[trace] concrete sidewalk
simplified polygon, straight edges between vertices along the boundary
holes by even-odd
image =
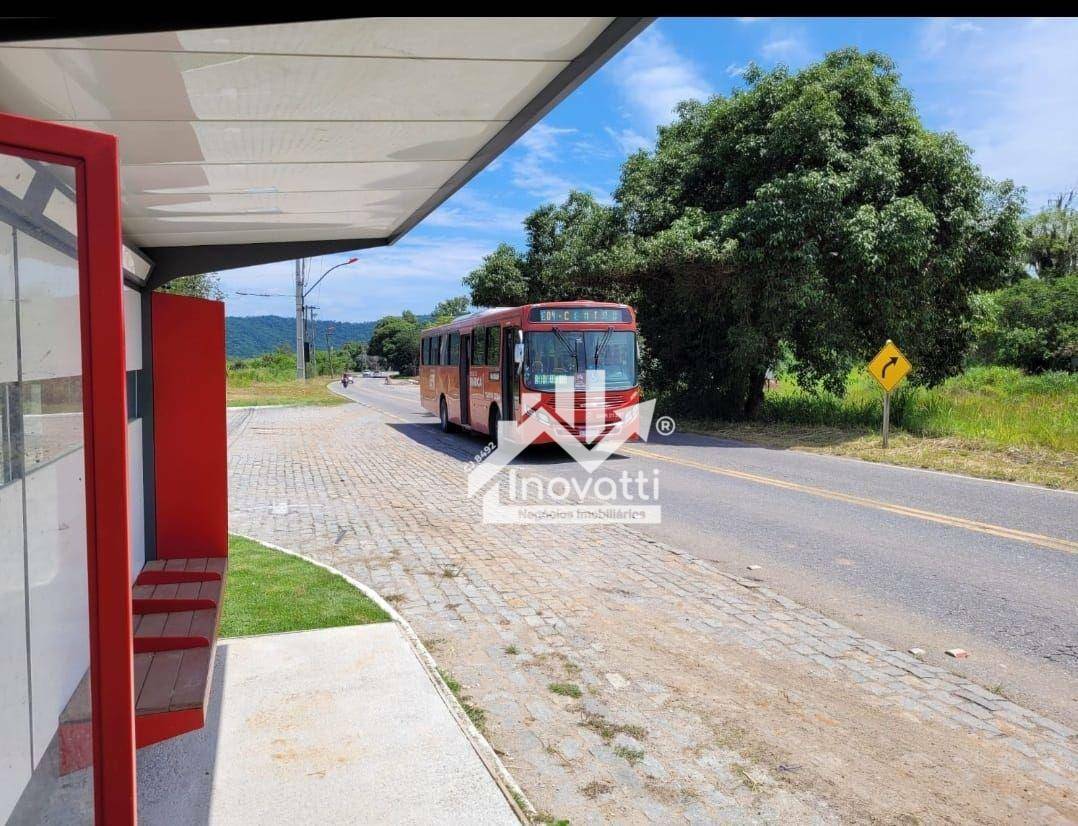
[[[138,752],[139,821],[153,825],[344,823],[414,824],[455,823],[519,824],[515,814],[432,683],[398,625],[392,622],[227,640],[218,646],[211,702],[206,728]]]

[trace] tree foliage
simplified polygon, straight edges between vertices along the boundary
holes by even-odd
[[[220,285],[220,280],[218,274],[216,272],[179,277],[167,283],[158,289],[163,292],[213,300],[224,301],[224,295]]]
[[[677,396],[691,411],[730,417],[754,417],[762,401],[765,374],[787,349],[802,384],[840,391],[851,366],[864,361],[889,337],[902,345],[916,367],[915,379],[932,384],[957,371],[967,350],[971,294],[1001,286],[1014,271],[1020,248],[1021,191],[984,179],[957,137],[924,129],[891,61],[886,56],[846,48],[801,71],[749,69],[744,89],[703,102],[683,102],[673,123],[660,129],[654,152],[638,152],[626,161],[612,208],[576,193],[561,207],[544,207],[529,217],[527,253],[500,246],[467,281],[475,304],[558,299],[572,291],[636,302],[642,332],[651,359],[646,376],[653,389]]]
[[[388,367],[405,375],[414,375],[418,369],[418,361],[420,334],[420,323],[414,313],[406,310],[399,316],[386,316],[379,320],[375,327],[368,345],[368,354],[383,359]]]
[[[459,296],[452,298],[446,299],[436,304],[431,313],[431,320],[428,326],[434,326],[447,323],[459,316],[466,314],[469,310],[470,305],[468,296]]]
[[[527,241],[526,252],[520,253],[508,244],[501,244],[486,258],[481,266],[465,277],[464,282],[471,290],[471,301],[476,307],[513,306],[542,301],[571,300],[583,298],[606,299],[618,291],[617,285],[598,283],[584,277],[582,266],[594,251],[611,245],[620,235],[621,227],[612,211],[598,202],[592,195],[573,191],[562,205],[549,204],[539,207],[524,220]]]
[[[346,361],[345,369],[356,371],[364,371],[369,369],[369,359],[367,349],[367,344],[361,341],[351,340],[341,345],[340,352]]]
[[[984,294],[976,298],[973,330],[975,335],[974,360],[983,363],[1015,366],[1034,373],[1050,370],[1078,370],[1078,272],[1051,278],[1029,278],[1001,290]]]
[[[1026,246],[1028,262],[1038,277],[1047,280],[1078,272],[1078,210],[1074,205],[1076,193],[1072,191],[1060,195],[1049,205],[1025,221]]]

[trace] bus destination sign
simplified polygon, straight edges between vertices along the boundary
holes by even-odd
[[[632,321],[628,310],[624,308],[577,308],[535,307],[530,310],[529,320],[533,322],[552,323],[628,323]]]

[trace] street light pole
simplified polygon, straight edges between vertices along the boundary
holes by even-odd
[[[296,331],[296,379],[302,381],[306,379],[306,349],[305,345],[307,341],[306,320],[306,312],[305,299],[321,282],[329,273],[336,269],[356,262],[359,258],[353,257],[328,269],[310,287],[304,291],[303,259],[296,259],[295,263]]]

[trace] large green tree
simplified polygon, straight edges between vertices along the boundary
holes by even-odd
[[[409,311],[405,311],[399,316],[385,316],[377,323],[368,344],[368,354],[383,359],[390,369],[396,370],[405,375],[413,375],[417,372],[420,335],[420,325],[415,315]]]
[[[901,345],[914,363],[918,380],[932,384],[959,369],[968,343],[971,294],[999,286],[1013,270],[1020,245],[1021,193],[1008,183],[997,185],[983,177],[956,136],[926,131],[889,58],[846,48],[801,71],[749,69],[744,89],[707,101],[682,103],[674,123],[660,129],[655,152],[637,152],[624,166],[614,208],[625,234],[614,245],[586,258],[584,268],[594,283],[614,278],[632,288],[647,346],[660,367],[649,376],[656,390],[673,392],[694,412],[753,418],[762,403],[765,374],[787,346],[802,384],[841,391],[847,373],[890,337]]]
[[[1018,271],[1022,249],[1022,193],[1009,182],[996,183],[982,176],[969,151],[953,134],[925,130],[890,58],[846,48],[799,72],[749,67],[743,89],[702,102],[681,103],[675,122],[660,129],[654,152],[640,151],[627,160],[611,208],[577,192],[562,205],[541,207],[525,222],[528,244],[524,253],[502,244],[465,281],[477,306],[584,297],[634,301],[647,350],[646,377],[652,389],[671,394],[693,413],[753,418],[762,404],[765,374],[784,356],[805,386],[841,392],[850,368],[867,360],[888,337],[900,344],[916,366],[913,380],[932,384],[959,370],[970,340],[971,299],[977,292],[999,288]]]

